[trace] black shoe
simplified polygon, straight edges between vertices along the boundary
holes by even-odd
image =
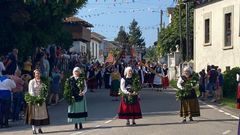
[[[189,117],[190,122],[191,121],[194,121],[192,117]]]
[[[36,130],[33,130],[33,134],[37,134]]]
[[[40,127],[38,130],[38,133],[43,134],[43,132]]]
[[[131,124],[134,126],[137,124],[134,122]]]
[[[186,123],[186,119],[184,119],[183,118],[182,123]]]
[[[82,129],[83,128],[82,123],[79,123],[79,129]]]
[[[78,126],[79,125],[75,124],[74,130],[78,130]]]
[[[129,126],[130,124],[130,122],[128,122],[127,121],[126,126]]]

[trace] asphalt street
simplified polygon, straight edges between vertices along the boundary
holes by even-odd
[[[109,95],[109,90],[103,89],[98,90],[94,93],[90,92],[87,93],[87,102],[89,118],[87,122],[83,124],[84,129],[75,131],[73,125],[67,123],[67,105],[65,101],[63,101],[56,105],[49,107],[49,110],[51,125],[42,127],[44,134],[55,135],[126,135],[237,135],[238,119],[238,113],[228,109],[218,107],[214,105],[210,105],[204,102],[200,102],[201,116],[196,118],[191,122],[187,121],[186,125],[180,122],[183,120],[179,116],[179,110],[180,104],[175,97],[175,91],[170,89],[160,92],[145,88],[141,91],[140,100],[143,115],[143,119],[136,120],[137,126],[126,126],[126,121],[124,120],[117,119],[117,114],[120,101],[112,101],[112,99]],[[23,121],[16,122],[10,122],[11,128],[0,129],[0,135],[32,135],[31,126],[25,125]]]

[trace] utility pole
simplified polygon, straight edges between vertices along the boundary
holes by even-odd
[[[160,32],[162,30],[163,22],[163,10],[160,10]]]
[[[190,40],[189,36],[190,38],[189,29],[189,8],[190,4],[188,0],[186,3],[186,60],[189,61],[189,52],[190,48],[189,50],[190,46],[189,42],[190,44],[190,42],[189,38]]]
[[[182,62],[183,59],[183,49],[182,36],[182,16],[181,5],[179,2],[179,33],[180,43],[179,47],[180,51],[180,58]]]

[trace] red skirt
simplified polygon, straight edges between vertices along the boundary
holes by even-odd
[[[163,88],[167,88],[169,85],[169,81],[168,77],[164,77],[162,78],[163,82]]]
[[[237,94],[237,109],[240,109],[240,83],[238,83]]]
[[[136,103],[132,104],[126,104],[124,101],[123,96],[121,99],[119,110],[119,114],[118,112],[119,119],[138,119],[142,118],[142,114],[139,102],[137,99]]]

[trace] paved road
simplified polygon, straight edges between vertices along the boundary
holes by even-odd
[[[179,109],[179,102],[177,102],[175,98],[175,94],[174,90],[167,90],[163,92],[157,92],[150,89],[146,89],[142,90],[141,95],[141,104],[143,115],[143,119],[137,120],[137,126],[133,126],[125,127],[125,120],[116,119],[117,111],[118,111],[119,101],[111,101],[111,97],[109,97],[109,90],[101,89],[94,93],[87,92],[87,99],[88,109],[89,115],[88,122],[83,125],[85,129],[77,131],[73,131],[73,125],[67,124],[67,105],[64,101],[55,106],[51,106],[49,109],[50,115],[51,125],[42,128],[45,134],[54,135],[123,135],[121,134],[128,135],[237,135],[238,117],[235,117],[239,114],[235,114],[229,110],[218,108],[213,105],[209,105],[201,102],[201,117],[195,118],[195,122],[189,122],[186,124],[182,124],[178,113]],[[30,126],[24,125],[22,121],[18,121],[20,122],[11,123],[12,127],[7,129],[0,129],[0,135],[14,135],[19,134],[24,135],[28,135],[32,134]]]

